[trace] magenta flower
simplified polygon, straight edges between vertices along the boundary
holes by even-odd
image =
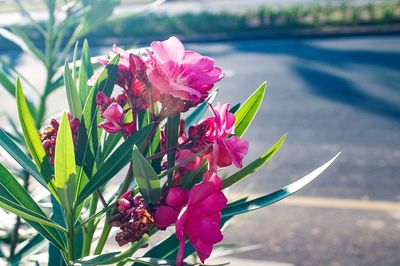
[[[161,204],[157,209],[154,214],[154,221],[156,225],[159,229],[164,230],[169,226],[176,223],[179,213],[183,207],[187,204],[188,198],[188,190],[181,187],[172,187],[167,190],[166,196]]]
[[[209,162],[209,168],[215,172],[216,172],[218,167],[225,167],[232,164],[241,169],[243,157],[247,154],[249,145],[247,141],[236,136],[230,136],[235,133],[234,131],[235,118],[234,114],[229,112],[230,104],[218,104],[215,108],[210,105],[209,106],[214,116],[207,118],[195,126],[191,126],[188,132],[193,151],[197,152],[202,149],[207,145],[211,145],[211,148],[205,157]]]
[[[221,211],[226,207],[227,201],[226,197],[222,192],[222,180],[214,173],[208,172],[201,183],[195,185],[190,191],[187,205],[180,212],[176,225],[176,234],[180,244],[180,248],[177,256],[176,263],[177,266],[183,265],[185,241],[188,235],[191,244],[195,249],[200,259],[203,263],[210,255],[212,251],[213,245],[223,240],[223,236],[220,229],[221,219]]]
[[[98,127],[102,128],[109,133],[112,134],[119,132],[123,129],[122,128],[124,113],[122,107],[118,104],[114,102],[113,101],[108,107],[102,114],[102,116],[105,120],[105,122],[100,123]]]
[[[154,54],[148,53],[149,56],[147,74],[150,82],[154,90],[158,91],[160,95],[160,102],[172,102],[171,108],[175,107],[177,100],[185,103],[185,109],[195,106],[204,100],[208,95],[209,91],[213,88],[214,84],[222,79],[224,75],[221,69],[216,67],[213,59],[199,54],[192,51],[186,51],[183,45],[177,37],[170,37],[168,40],[160,42],[154,42],[151,44]]]
[[[145,110],[149,105],[157,99],[156,95],[150,95],[147,84],[148,82],[146,72],[146,64],[140,57],[114,45],[109,57],[112,58],[119,53],[120,59],[118,65],[118,70],[116,80],[116,84],[122,88],[124,93],[129,100],[130,105],[135,109]],[[94,85],[102,70],[99,70],[91,77],[88,83],[90,85]],[[103,65],[108,65],[110,59],[98,58],[98,62]]]

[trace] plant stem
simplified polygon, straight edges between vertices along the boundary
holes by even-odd
[[[92,243],[94,231],[95,231],[94,219],[88,222],[86,230],[84,232],[84,236],[82,248],[82,257],[87,256],[90,254],[91,243]],[[91,200],[89,212],[89,217],[90,217],[96,213],[97,206],[98,200],[99,198],[97,194],[93,194]]]
[[[94,254],[97,255],[101,253],[104,247],[109,235],[111,228],[110,222],[115,210],[114,209],[107,212],[106,217],[101,235],[97,244]],[[126,176],[122,184],[120,185],[117,198],[120,198],[124,192],[125,193],[128,190],[133,176],[132,163],[130,163],[128,171]]]
[[[176,146],[168,148],[163,151],[152,155],[147,157],[148,160],[153,160],[163,156],[167,154],[168,153],[176,151],[178,148],[178,146]]]
[[[74,216],[75,211],[73,210],[72,212],[68,213],[66,213],[67,235],[66,234],[67,243],[67,258],[68,260],[67,265],[69,265],[69,262],[74,260],[75,258],[75,230],[74,226],[75,222],[75,214]]]
[[[143,143],[140,149],[140,150],[142,154],[145,150],[147,146],[148,145],[155,134],[160,123],[161,122],[155,121],[157,122],[154,122],[151,130],[149,134]]]

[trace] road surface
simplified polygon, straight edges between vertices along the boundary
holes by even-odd
[[[237,196],[247,190],[255,196],[271,192],[303,176],[341,151],[342,155],[322,176],[294,197],[274,206],[245,216],[234,226],[227,231],[224,243],[240,243],[261,244],[261,249],[233,255],[238,257],[270,260],[299,265],[400,265],[400,148],[400,37],[396,36],[374,37],[250,41],[204,44],[189,44],[188,47],[215,58],[218,65],[226,71],[226,78],[221,83],[218,101],[235,103],[241,102],[264,81],[268,81],[267,96],[252,126],[244,136],[250,141],[250,152],[246,164],[264,152],[284,133],[288,133],[287,141],[273,160],[259,172],[233,189],[230,195]],[[16,52],[2,54],[7,56],[32,78],[41,77],[42,70],[31,59]],[[65,94],[59,91],[50,98],[57,107],[52,112],[58,112],[66,108]],[[3,110],[15,114],[15,105],[2,90],[0,101]]]

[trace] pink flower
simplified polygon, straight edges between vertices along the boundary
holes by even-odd
[[[132,106],[132,108],[144,110],[149,106],[152,100],[156,100],[158,96],[154,95],[150,96],[146,85],[148,82],[146,72],[146,65],[140,57],[114,45],[112,50],[110,53],[110,58],[112,58],[119,53],[120,59],[118,65],[118,70],[116,80],[116,84],[122,88],[129,101]],[[94,85],[102,70],[99,70],[91,77],[88,83],[90,85]],[[98,62],[103,65],[108,65],[110,59],[98,58]]]
[[[154,220],[156,225],[159,229],[164,230],[169,226],[176,223],[180,210],[185,206],[188,200],[188,191],[181,187],[172,187],[167,190],[167,193],[163,201],[161,206],[158,207],[154,214]]]
[[[151,44],[154,54],[148,53],[149,59],[147,63],[148,67],[147,72],[148,78],[154,89],[158,91],[161,96],[161,101],[164,101],[163,97],[169,98],[171,97],[185,102],[186,107],[192,107],[203,101],[208,95],[209,91],[213,88],[214,84],[222,79],[224,75],[221,69],[216,67],[213,59],[199,54],[192,51],[186,51],[183,45],[177,37],[170,37],[168,40],[160,42],[158,41]],[[170,99],[168,101],[175,102]]]
[[[229,112],[230,104],[218,104],[214,109],[210,104],[209,106],[214,116],[204,120],[197,125],[189,127],[189,140],[191,138],[194,151],[198,151],[202,149],[207,145],[212,145],[212,147],[205,157],[209,162],[209,168],[215,172],[216,172],[218,167],[225,167],[232,164],[241,169],[243,157],[248,153],[248,143],[247,141],[236,136],[229,136],[234,133],[235,118],[234,114]]]
[[[105,120],[105,122],[100,123],[98,127],[102,128],[109,133],[112,134],[116,133],[122,130],[122,126],[124,114],[122,107],[118,104],[114,102],[108,106],[108,107],[102,114],[102,116]]]
[[[200,259],[203,263],[210,255],[214,244],[215,244],[223,240],[223,236],[220,229],[221,219],[221,212],[226,206],[227,200],[225,196],[222,192],[222,180],[214,173],[208,172],[201,183],[195,185],[190,191],[187,205],[180,211],[176,226],[176,234],[180,244],[180,248],[177,256],[176,263],[177,266],[183,265],[185,241],[188,235],[191,244],[195,249]]]

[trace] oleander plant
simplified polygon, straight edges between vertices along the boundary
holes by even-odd
[[[0,129],[0,145],[26,173],[43,196],[41,200],[37,201],[13,173],[0,163],[0,208],[21,217],[36,233],[15,252],[31,250],[18,256],[17,264],[22,261],[21,255],[34,254],[36,243],[48,243],[49,265],[202,265],[210,256],[214,246],[223,240],[222,228],[235,216],[270,205],[296,192],[317,177],[334,161],[337,156],[299,180],[272,193],[253,199],[246,197],[229,200],[225,190],[248,177],[269,161],[285,141],[286,134],[257,159],[243,166],[243,158],[252,150],[243,135],[251,124],[264,98],[266,87],[265,82],[242,103],[233,105],[226,103],[213,103],[217,93],[215,86],[225,75],[212,58],[187,50],[178,38],[172,37],[164,41],[155,41],[146,49],[127,51],[114,45],[107,56],[97,58],[100,68],[93,70],[88,43],[84,43],[79,62],[76,48],[72,63],[65,61],[63,78],[69,109],[38,130],[35,117],[20,80],[16,79],[15,96],[23,142],[5,130]],[[122,247],[122,251],[104,252],[110,240]],[[153,236],[164,237],[160,242],[150,245],[149,241]],[[223,171],[230,166],[238,170],[229,176]],[[198,261],[186,260],[194,254]]]

